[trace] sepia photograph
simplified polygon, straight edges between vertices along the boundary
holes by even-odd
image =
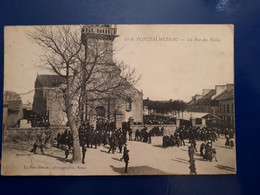
[[[95,176],[110,175],[117,176],[140,175],[203,175],[236,174],[236,146],[234,84],[234,25],[119,25],[97,24],[93,25],[20,26],[4,26],[4,78],[1,174],[9,176],[29,175],[34,176],[61,176],[65,175],[78,176]]]

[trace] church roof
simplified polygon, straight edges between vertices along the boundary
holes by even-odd
[[[57,75],[38,75],[36,79],[35,87],[48,87],[50,88],[59,86],[63,81],[63,78]]]

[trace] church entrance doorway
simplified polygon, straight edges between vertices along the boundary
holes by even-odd
[[[101,130],[103,128],[105,121],[105,108],[103,106],[99,106],[95,108],[96,114],[96,128],[97,130]]]

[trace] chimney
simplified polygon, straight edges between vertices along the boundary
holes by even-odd
[[[227,85],[227,90],[228,92],[234,89],[234,84],[227,84],[226,87]]]
[[[227,87],[226,85],[216,85],[215,87],[216,93],[213,97],[212,95],[212,99],[213,99],[228,88]]]

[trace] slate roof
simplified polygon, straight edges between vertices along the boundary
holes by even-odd
[[[214,95],[216,94],[216,90],[214,89],[211,90],[202,97],[203,98],[210,98]]]
[[[228,90],[224,90],[224,91],[220,93],[220,94],[213,98],[213,100],[219,100],[217,99],[224,95],[227,91]]]
[[[22,105],[22,101],[20,100],[6,100],[6,102],[8,105],[8,109],[13,110],[19,110],[20,108],[21,103]]]
[[[57,75],[38,75],[36,79],[35,86],[36,87],[46,87],[50,88],[59,86],[59,85],[64,82],[62,81],[65,80],[61,77]]]
[[[230,100],[234,99],[234,89],[230,90],[229,92],[225,91],[227,92],[225,93],[219,97],[217,97],[218,102],[219,101],[224,100]]]

